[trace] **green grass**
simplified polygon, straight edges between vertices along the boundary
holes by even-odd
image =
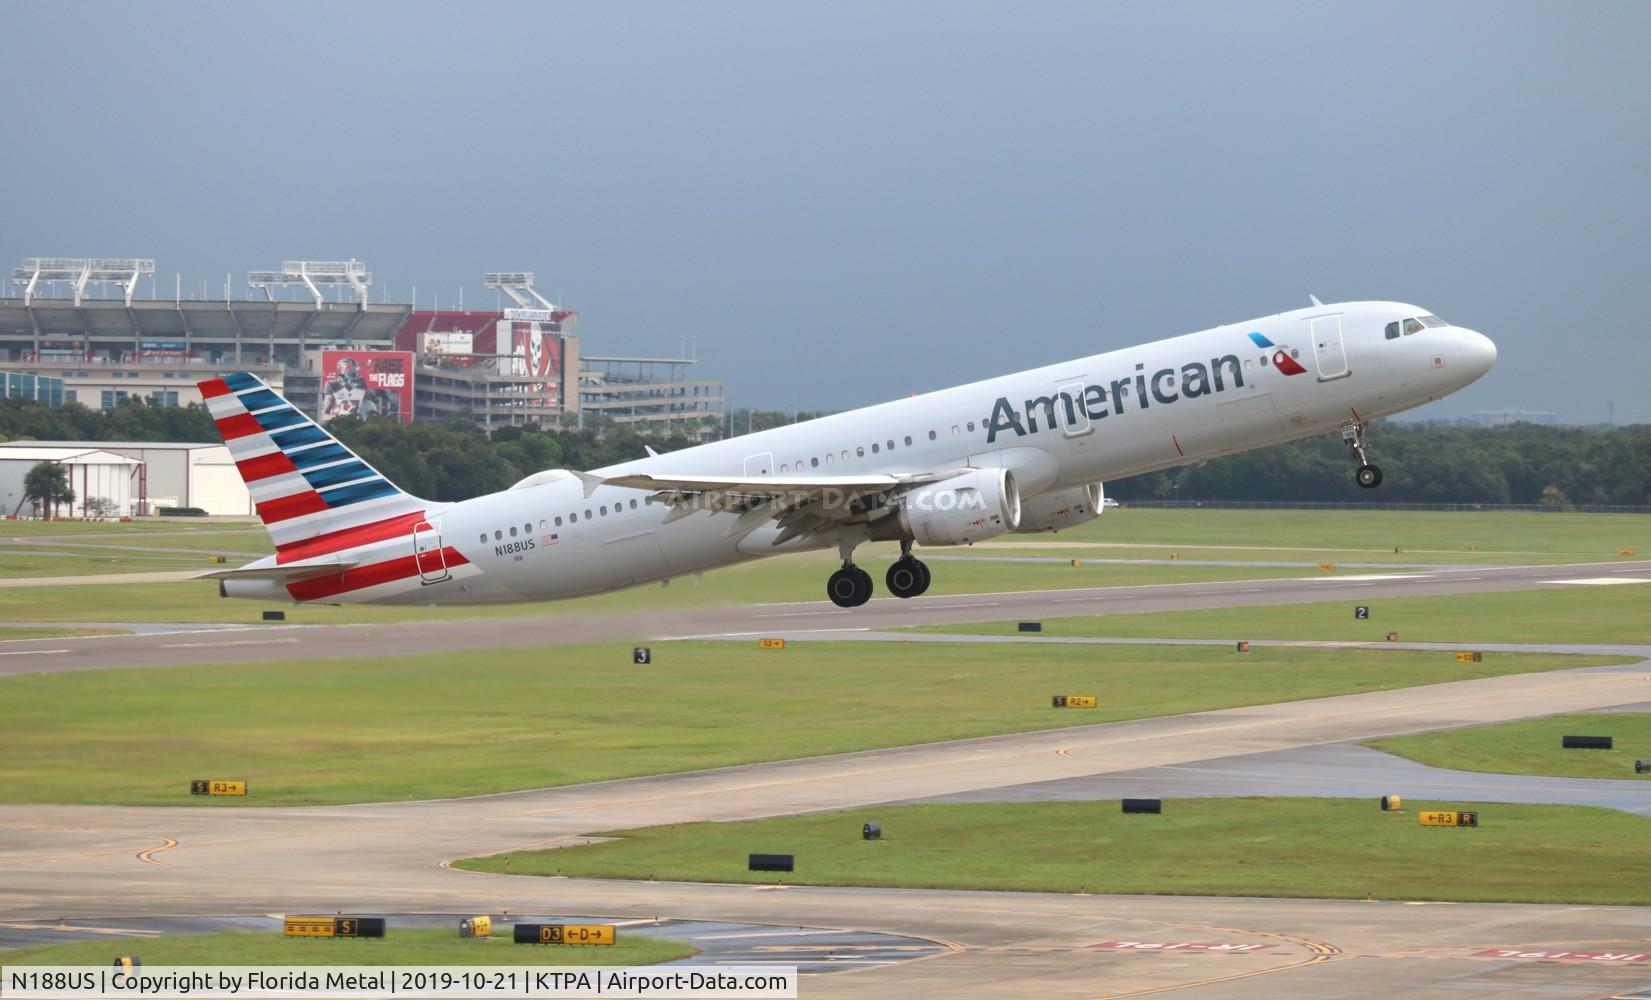
[[[263,934],[236,931],[206,934],[78,941],[0,951],[0,966],[108,966],[118,954],[137,954],[147,966],[349,966],[437,966],[535,966],[638,965],[669,961],[693,955],[695,948],[682,941],[620,932],[613,946],[515,946],[509,928],[497,928],[491,939],[461,940],[453,929],[405,929],[389,927],[384,939],[288,939],[276,931]]]
[[[1189,611],[1114,614],[1045,620],[1045,636],[1086,636],[1381,641],[1393,630],[1401,641],[1457,643],[1651,643],[1651,584],[1603,587],[1579,586],[1537,590],[1399,598],[1377,598]],[[1015,621],[915,627],[915,630],[1005,635],[1016,631]],[[1370,608],[1369,620],[1356,620],[1354,608],[1361,604]]]
[[[1535,719],[1488,726],[1392,738],[1371,742],[1371,746],[1437,767],[1471,771],[1577,777],[1651,780],[1651,775],[1635,775],[1635,759],[1651,759],[1651,713],[1588,713]],[[1562,749],[1561,744],[1564,735],[1601,735],[1614,737],[1614,748],[1610,751]]]
[[[1651,898],[1651,820],[1612,810],[1582,807],[1410,802],[1405,813],[1381,813],[1374,799],[1265,798],[1168,800],[1161,816],[1122,816],[1117,801],[1019,804],[947,804],[884,807],[733,823],[700,823],[613,832],[620,840],[588,846],[517,853],[461,861],[458,868],[531,874],[740,883],[768,883],[1067,892],[1448,900],[1645,905]],[[1482,826],[1476,829],[1422,828],[1414,811],[1427,808],[1478,809]],[[748,852],[795,853],[798,871],[782,875],[745,871]],[[879,821],[883,840],[861,841],[861,825]]]
[[[246,778],[252,794],[242,802],[212,801],[211,806],[312,804],[460,796],[1273,702],[1480,677],[1623,661],[1611,658],[1488,654],[1480,664],[1457,664],[1449,653],[1373,650],[1258,649],[1242,658],[1220,647],[935,646],[921,644],[795,643],[780,651],[760,650],[754,641],[656,643],[651,667],[632,666],[629,643],[403,657],[16,675],[0,679],[0,731],[11,737],[0,759],[0,801],[202,805],[185,794],[192,778]],[[1054,711],[1048,701],[1054,693],[1095,693],[1104,707],[1091,711]]]
[[[1251,547],[1255,552],[1242,558],[1278,558],[1287,553],[1331,554],[1366,560],[1430,561],[1423,556],[1445,556],[1451,562],[1493,561],[1523,563],[1566,562],[1616,559],[1618,550],[1629,549],[1651,557],[1651,517],[1641,514],[1595,514],[1488,511],[1446,512],[1360,510],[1277,510],[1131,509],[1111,510],[1086,525],[1054,535],[1009,536],[998,541],[1033,539],[1183,548],[1187,552],[1206,547]]]

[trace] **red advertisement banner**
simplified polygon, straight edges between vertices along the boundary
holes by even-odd
[[[324,350],[321,355],[323,368],[319,422],[323,424],[338,416],[381,417],[410,424],[413,413],[413,352]]]

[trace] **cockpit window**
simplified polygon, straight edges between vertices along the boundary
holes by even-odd
[[[1444,321],[1433,315],[1425,315],[1420,318],[1421,323],[1428,328],[1441,328],[1448,325]]]
[[[1386,325],[1385,330],[1385,337],[1390,340],[1397,339],[1400,335],[1400,325],[1397,320]]]
[[[1409,318],[1403,321],[1403,329],[1402,331],[1404,335],[1411,335],[1425,328],[1419,319]]]

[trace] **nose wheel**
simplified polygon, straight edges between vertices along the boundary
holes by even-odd
[[[1359,464],[1356,470],[1355,479],[1360,488],[1373,489],[1379,486],[1383,480],[1381,469],[1368,461],[1364,440],[1364,433],[1369,425],[1363,421],[1347,424],[1342,427],[1342,437]]]

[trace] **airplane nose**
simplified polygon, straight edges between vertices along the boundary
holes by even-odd
[[[1488,372],[1497,360],[1498,352],[1495,344],[1487,337],[1477,332],[1462,328],[1457,329],[1461,342],[1462,365],[1472,373],[1472,378],[1476,379]]]

